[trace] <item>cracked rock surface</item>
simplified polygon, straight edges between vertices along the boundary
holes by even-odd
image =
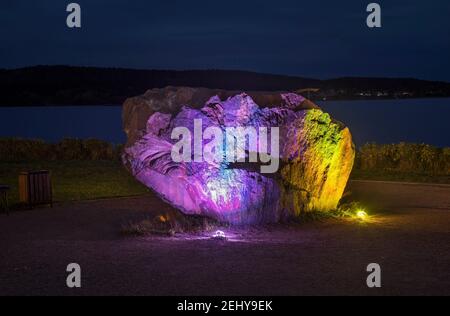
[[[317,106],[300,95],[292,93],[241,92],[192,88],[167,87],[163,89],[153,89],[140,96],[128,99],[124,104],[123,121],[128,140],[123,156],[123,162],[134,177],[157,193],[161,198],[186,214],[204,215],[233,224],[250,224],[279,222],[314,210],[327,211],[335,209],[343,193],[353,165],[355,151],[350,131],[342,123],[335,121]],[[279,127],[279,166],[276,173],[261,173],[263,163],[255,164],[249,163],[250,142],[244,146],[245,162],[230,162],[226,159],[194,161],[194,140],[192,140],[192,161],[175,162],[171,154],[173,147],[179,140],[171,138],[174,128],[185,127],[195,136],[195,120],[202,122],[201,133],[210,127],[217,127],[225,136],[229,127],[252,127],[257,131],[267,127],[267,149],[269,156],[273,151],[271,140],[271,127]],[[230,148],[224,139],[224,146],[216,148],[214,155],[226,157]],[[202,138],[201,143],[203,149],[212,140]],[[259,133],[257,149],[264,137]]]

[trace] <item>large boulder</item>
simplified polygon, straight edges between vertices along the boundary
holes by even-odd
[[[124,104],[123,121],[128,140],[123,156],[124,164],[137,179],[155,191],[160,197],[186,214],[203,215],[234,224],[268,223],[288,219],[310,211],[329,211],[336,208],[344,190],[353,165],[355,151],[349,129],[333,119],[316,105],[297,94],[289,93],[242,92],[204,89],[168,87],[164,89],[153,89],[141,96],[129,99]]]

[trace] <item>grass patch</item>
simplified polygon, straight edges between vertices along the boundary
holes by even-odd
[[[147,188],[132,177],[119,161],[92,161],[84,160],[82,161],[43,161],[21,162],[0,162],[0,184],[5,184],[12,187],[9,196],[11,205],[18,204],[18,176],[21,171],[36,170],[50,170],[52,174],[54,201],[59,202],[85,200],[116,197],[136,196],[150,192]],[[365,171],[354,169],[350,178],[356,180],[370,180],[431,183],[450,184],[450,175],[434,175],[419,173],[409,173],[393,171]],[[328,216],[318,213],[305,214],[304,221],[315,220]]]
[[[119,161],[39,161],[35,162],[0,162],[0,183],[11,186],[9,197],[12,205],[17,204],[19,200],[18,195],[18,176],[21,171],[36,170],[49,170],[52,174],[53,190],[54,200],[58,202],[84,200],[140,195],[149,192],[147,188],[134,179],[125,169]]]
[[[296,217],[290,220],[292,221],[292,222],[300,224],[326,220],[332,218],[337,218],[339,217],[337,211],[312,211],[308,212],[305,212]]]
[[[370,215],[366,213],[365,207],[359,202],[355,201],[348,201],[340,204],[335,210],[329,211],[315,211],[307,212],[303,213],[296,217],[291,220],[292,222],[300,224],[311,222],[323,221],[330,219],[355,219],[361,221],[366,221],[369,219]]]

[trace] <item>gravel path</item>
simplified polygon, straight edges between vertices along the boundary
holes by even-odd
[[[226,231],[232,238],[227,243],[194,236],[184,236],[180,238],[124,238],[119,233],[121,225],[128,221],[165,212],[171,208],[152,195],[141,197],[74,203],[57,205],[52,209],[40,209],[0,216],[0,295],[120,295],[328,295],[444,294],[450,296],[450,185],[419,185],[358,181],[350,184],[349,188],[355,198],[364,202],[370,213],[376,214],[371,223],[359,223],[346,220],[332,220],[289,226],[276,225],[257,229]],[[70,289],[66,287],[66,266],[74,261],[82,267],[82,289]],[[366,285],[367,265],[373,262],[380,264],[382,269],[382,289],[369,289]]]

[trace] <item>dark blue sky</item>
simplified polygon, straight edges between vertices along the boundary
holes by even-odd
[[[76,0],[82,7],[82,30],[68,29],[65,24],[66,17],[65,6],[72,1],[54,0],[25,1],[21,0],[0,0],[0,67],[11,68],[41,64],[58,64],[167,69],[203,69],[207,68],[236,69],[324,78],[340,76],[401,76],[450,81],[450,0],[400,0],[378,1],[367,0],[323,1],[280,0],[276,1],[230,0],[225,1],[167,0]],[[366,25],[366,5],[371,2],[381,3],[383,28],[370,30]]]

